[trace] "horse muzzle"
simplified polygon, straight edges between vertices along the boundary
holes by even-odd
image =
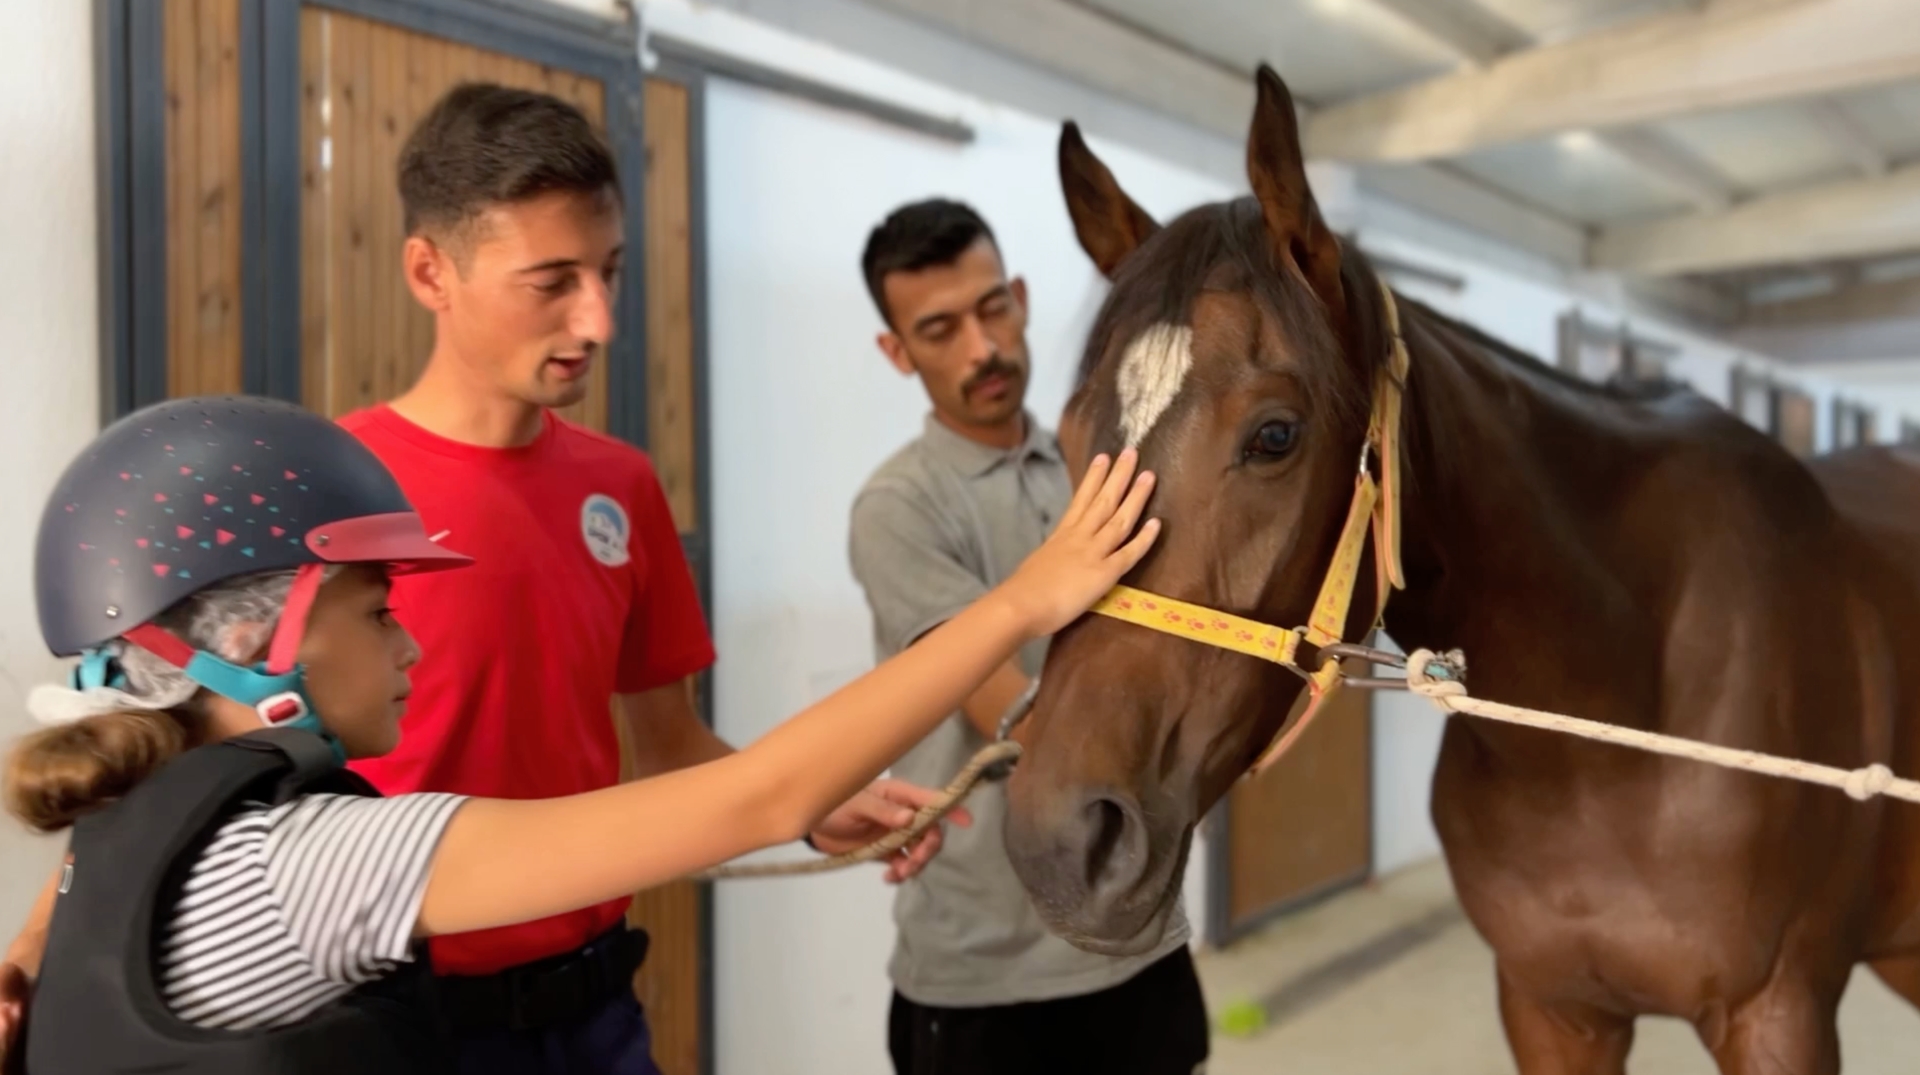
[[[1048,927],[1075,946],[1099,954],[1128,955],[1150,950],[1160,943],[1177,900],[1191,827],[1169,816],[1177,811],[1144,808],[1131,794],[1114,788],[1052,789],[1016,770],[1009,788],[1010,806],[1005,829],[1005,844],[1014,869]]]

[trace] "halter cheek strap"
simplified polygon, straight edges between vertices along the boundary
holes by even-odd
[[[296,727],[322,736],[344,764],[344,749],[322,724],[306,688],[304,669],[296,661],[311,609],[324,576],[321,563],[300,566],[290,590],[264,662],[252,667],[237,665],[207,651],[197,649],[170,632],[150,623],[130,629],[123,637],[181,670],[189,679],[218,694],[252,707],[267,727]]]
[[[1346,519],[1306,625],[1290,630],[1120,585],[1091,610],[1095,613],[1280,664],[1308,679],[1309,700],[1304,713],[1278,734],[1249,772],[1256,776],[1292,747],[1343,681],[1340,662],[1327,660],[1311,671],[1298,665],[1298,650],[1303,641],[1319,650],[1342,640],[1368,536],[1375,540],[1376,609],[1371,622],[1378,629],[1390,591],[1406,586],[1400,553],[1400,434],[1402,399],[1411,364],[1392,291],[1380,284],[1391,348],[1388,362],[1377,372],[1369,423]],[[1378,481],[1371,466],[1378,462]]]

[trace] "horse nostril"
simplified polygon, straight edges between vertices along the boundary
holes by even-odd
[[[1113,798],[1099,797],[1086,806],[1090,831],[1085,865],[1087,890],[1092,894],[1102,891],[1115,882],[1123,884],[1130,879],[1119,876],[1129,855],[1126,847],[1130,824],[1129,812]]]

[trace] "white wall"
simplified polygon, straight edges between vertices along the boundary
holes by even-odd
[[[1029,405],[1048,424],[1063,408],[1081,341],[1105,287],[1076,243],[1052,179],[1056,126],[1004,111],[982,118],[979,140],[965,148],[738,84],[714,80],[708,91],[706,145],[715,560],[714,622],[721,655],[715,685],[720,732],[735,744],[747,742],[872,665],[867,608],[846,564],[847,513],[859,485],[888,455],[917,433],[928,405],[919,384],[892,371],[872,342],[880,325],[859,273],[859,255],[869,229],[898,204],[936,194],[965,198],[994,226],[1010,269],[1027,278],[1033,311],[1029,337],[1036,369]],[[721,1075],[767,1072],[885,1073],[886,962],[892,944],[891,896],[871,870],[814,879],[720,886],[717,895],[717,1048]],[[1120,148],[1098,147],[1149,211],[1170,212],[1225,193],[1218,185]]]
[[[8,150],[0,159],[0,280],[0,321],[7,333],[6,390],[0,394],[0,494],[13,512],[36,520],[60,468],[96,432],[97,365],[91,4],[67,2],[9,5],[7,33],[0,36],[0,131],[6,132]],[[17,524],[0,531],[0,747],[29,727],[22,703],[27,689],[57,673],[41,642],[34,607],[31,573],[35,526]],[[9,819],[0,821],[0,943],[11,937],[52,867],[58,848],[52,841],[33,839]]]
[[[1234,185],[1243,182],[1244,145],[1158,112],[1098,91],[1085,84],[944,31],[929,22],[881,5],[853,0],[640,0],[645,24],[675,30],[694,20],[713,24],[748,23],[784,31],[786,40],[803,39],[835,50],[842,57],[867,57],[897,72],[909,72],[921,87],[940,86],[963,93],[977,93],[1031,115],[1075,118],[1086,131]],[[886,84],[864,72],[862,80],[872,87]],[[574,3],[604,3],[608,0],[567,0]]]

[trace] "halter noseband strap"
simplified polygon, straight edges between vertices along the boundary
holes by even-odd
[[[1343,680],[1339,661],[1325,661],[1312,671],[1297,663],[1302,640],[1317,650],[1340,641],[1347,620],[1369,531],[1375,540],[1376,608],[1372,623],[1378,628],[1390,591],[1405,586],[1400,554],[1400,434],[1402,398],[1410,367],[1409,354],[1401,334],[1396,301],[1383,281],[1380,286],[1391,347],[1388,362],[1376,373],[1368,431],[1362,446],[1356,483],[1343,528],[1306,626],[1287,629],[1119,585],[1091,611],[1147,628],[1277,663],[1298,673],[1308,680],[1309,703],[1299,719],[1282,729],[1249,772],[1257,775],[1291,748]],[[1372,463],[1377,462],[1380,477],[1374,478]]]

